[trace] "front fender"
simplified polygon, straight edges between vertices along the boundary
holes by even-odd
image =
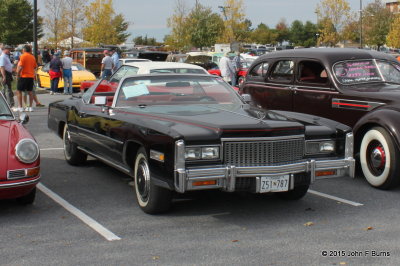
[[[356,141],[356,145],[361,143],[362,137],[367,130],[372,127],[377,125],[382,127],[387,130],[387,132],[391,135],[394,140],[396,144],[397,148],[400,148],[400,110],[395,109],[391,108],[379,108],[379,109],[368,113],[364,116],[357,122],[353,128],[353,131],[355,135]]]

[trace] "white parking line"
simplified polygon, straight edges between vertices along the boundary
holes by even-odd
[[[40,182],[37,186],[37,188],[45,194],[63,207],[82,221],[109,241],[121,240],[121,238],[116,235],[87,215],[72,205],[55,193],[42,184]]]
[[[359,206],[363,206],[364,204],[359,203],[344,199],[334,196],[327,194],[312,190],[308,190],[308,193],[322,197],[330,199],[347,204],[358,207]]]
[[[58,150],[63,150],[63,148],[43,148],[39,150],[41,151],[45,151]]]

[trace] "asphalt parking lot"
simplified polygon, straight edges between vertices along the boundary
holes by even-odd
[[[61,140],[47,129],[47,108],[40,108],[29,114],[30,120],[27,126],[35,137],[41,149],[41,160],[42,178],[35,203],[31,206],[21,206],[12,200],[0,201],[1,252],[0,265],[226,265],[400,265],[400,214],[398,210],[400,198],[400,189],[385,191],[374,189],[361,177],[320,180],[313,185],[310,192],[300,201],[286,201],[270,195],[228,194],[216,191],[177,197],[174,201],[173,209],[168,214],[152,216],[142,212],[137,205],[129,177],[93,159],[81,167],[74,167],[67,164],[64,159]],[[45,104],[69,96],[41,94],[38,98]]]

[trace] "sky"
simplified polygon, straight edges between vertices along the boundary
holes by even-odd
[[[167,26],[167,18],[173,14],[175,4],[175,0],[114,0],[114,7],[117,13],[124,14],[126,20],[131,23],[128,30],[131,34],[130,41],[133,37],[142,36],[155,37],[158,41],[162,41],[164,37],[170,30]],[[278,23],[280,19],[284,18],[288,24],[296,20],[306,21],[309,20],[316,23],[317,18],[315,12],[316,5],[322,0],[244,0],[246,17],[251,20],[254,27],[261,23],[267,24],[270,27],[274,27]],[[201,4],[212,8],[215,12],[219,12],[218,6],[224,5],[225,0],[199,0]],[[348,0],[351,6],[352,11],[359,11],[360,0]],[[40,0],[38,4],[41,16],[45,15],[44,0]],[[192,7],[196,0],[184,0],[188,7]],[[374,1],[372,0],[362,0],[364,6]]]

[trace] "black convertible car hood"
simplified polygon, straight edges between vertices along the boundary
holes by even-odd
[[[303,121],[298,117],[292,118],[276,112],[263,110],[251,107],[248,105],[213,105],[200,104],[198,105],[171,105],[138,107],[118,109],[115,110],[121,120],[140,119],[143,126],[176,138],[184,138],[188,140],[204,139],[218,139],[221,137],[261,137],[293,135],[305,134],[305,125],[311,125],[313,120]],[[333,128],[329,130],[331,135],[337,131]]]

